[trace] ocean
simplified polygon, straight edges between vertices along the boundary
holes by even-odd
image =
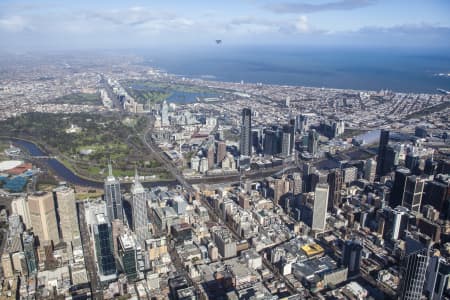
[[[384,89],[400,92],[429,93],[437,93],[437,89],[450,90],[450,77],[436,75],[441,73],[450,74],[450,52],[433,50],[385,49],[304,48],[298,47],[230,47],[223,44],[194,50],[190,49],[168,50],[163,53],[150,51],[144,52],[145,64],[156,67],[173,74],[188,77],[222,81],[237,82],[241,81],[255,83],[304,86],[378,91]]]

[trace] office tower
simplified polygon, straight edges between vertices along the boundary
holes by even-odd
[[[28,203],[31,223],[33,228],[33,232],[37,235],[42,246],[44,241],[48,242],[53,241],[54,245],[55,244],[59,243],[59,236],[53,197],[52,193],[42,192],[37,192],[28,196]]]
[[[215,151],[214,144],[210,144],[207,149],[207,153],[208,165],[211,169],[214,165],[214,163]]]
[[[427,175],[436,175],[436,172],[438,164],[437,162],[432,159],[434,158],[427,158],[425,162],[424,173]]]
[[[301,114],[296,117],[296,130],[300,132],[300,133],[304,133],[308,131],[310,126],[311,120],[311,115],[307,114]]]
[[[168,126],[170,125],[169,118],[169,106],[166,100],[164,100],[162,104],[161,111],[161,125],[164,126]]]
[[[384,240],[397,240],[403,238],[407,229],[409,224],[412,220],[407,209],[403,207],[399,206],[394,209],[390,207],[385,207],[377,212],[378,218],[378,233],[382,235]]]
[[[329,188],[328,184],[318,183],[315,188],[315,194],[313,210],[312,230],[320,231],[324,231],[326,226],[326,222],[327,204],[328,200]]]
[[[377,160],[377,168],[376,172],[377,176],[381,177],[381,176],[385,175],[384,170],[386,156],[386,152],[389,141],[389,131],[385,130],[381,130],[379,144]]]
[[[97,214],[96,217],[95,222],[93,225],[93,231],[95,246],[95,253],[97,260],[98,268],[100,275],[105,277],[115,275],[116,271],[116,267],[115,263],[113,243],[112,238],[112,232],[111,225],[108,219],[108,217],[103,214]]]
[[[294,173],[293,174],[293,190],[292,192],[294,196],[297,196],[301,194],[303,190],[303,185],[301,173],[297,172],[296,172]]]
[[[411,152],[407,154],[405,158],[405,164],[406,168],[410,169],[413,174],[420,174],[419,166],[420,162],[420,157],[413,152]]]
[[[343,177],[342,178],[342,173],[339,169],[335,169],[330,172],[327,177],[327,181],[329,186],[329,195],[328,200],[327,211],[331,212],[333,210],[334,206],[339,204],[341,197],[341,192]]]
[[[264,138],[263,153],[266,155],[275,155],[279,153],[278,150],[278,136],[277,132],[271,129],[266,129],[264,132]]]
[[[246,156],[251,156],[252,152],[251,133],[251,109],[245,107],[242,111],[241,127],[240,146],[240,154]]]
[[[420,212],[421,203],[425,182],[425,180],[414,175],[407,177],[404,190],[402,202],[402,206],[403,206],[414,212]]]
[[[397,207],[397,206],[401,205],[407,177],[411,175],[411,173],[409,169],[403,168],[398,168],[395,172],[394,184],[393,185],[392,191],[390,197],[389,205],[393,208]]]
[[[132,209],[133,229],[135,233],[137,238],[137,242],[143,247],[146,239],[148,238],[148,233],[147,208],[147,192],[142,185],[139,180],[137,170],[136,171],[134,183],[131,189],[132,199],[132,203],[133,207]]]
[[[283,127],[282,140],[282,155],[285,157],[291,156],[293,147],[293,141],[292,136],[293,138],[292,127],[290,126],[285,126]]]
[[[431,256],[430,258],[426,276],[426,280],[424,289],[427,299],[434,300],[439,300],[444,299],[444,293],[448,290],[450,275],[450,265],[442,257],[438,256]]]
[[[119,180],[113,176],[111,164],[108,165],[109,174],[105,181],[104,185],[105,195],[105,199],[107,207],[107,215],[109,220],[119,219],[123,221],[123,217],[122,200]]]
[[[343,170],[343,179],[344,183],[348,184],[356,180],[357,178],[358,171],[356,167],[348,167],[344,169]]]
[[[226,143],[222,141],[218,141],[216,144],[216,150],[217,148],[216,155],[216,164],[220,164],[222,162],[226,155]]]
[[[67,243],[73,242],[75,239],[79,239],[80,237],[79,227],[78,223],[76,206],[75,193],[73,189],[63,186],[54,189],[58,206],[60,228],[63,241]]]
[[[133,280],[137,278],[137,272],[138,272],[137,268],[136,245],[131,234],[122,234],[119,238],[119,256],[122,268],[128,279],[129,280]]]
[[[420,300],[422,297],[429,259],[429,250],[426,245],[423,244],[419,241],[407,236],[405,239],[405,254],[402,260],[401,269],[401,276],[400,299],[405,300]]]
[[[28,274],[32,274],[36,272],[37,272],[38,261],[37,260],[37,255],[35,245],[35,240],[33,235],[29,233],[25,232],[22,237],[23,249],[26,261],[28,272]]]
[[[313,129],[309,132],[308,137],[308,146],[307,148],[309,153],[314,156],[317,154],[318,150],[318,145],[319,135],[316,131],[316,130]]]
[[[359,273],[362,253],[363,247],[360,241],[354,240],[349,240],[345,242],[342,253],[342,265],[348,268],[348,274],[351,275],[355,275]]]
[[[263,136],[263,132],[262,128],[255,128],[257,129],[252,129],[252,146],[257,154],[262,153],[262,146]]]
[[[447,199],[450,199],[450,177],[441,175],[437,175],[434,181],[430,181],[425,184],[424,193],[422,201],[422,206],[427,205],[431,205],[442,214],[442,218],[445,220],[449,219],[450,216],[449,211],[449,204]]]
[[[385,175],[393,171],[399,164],[399,150],[395,149],[394,147],[388,146],[387,146],[386,150],[385,157],[382,168],[382,174]],[[377,168],[378,166],[378,161],[377,163]]]
[[[206,157],[202,157],[200,160],[199,172],[201,173],[205,173],[209,170],[208,159]]]
[[[28,205],[26,197],[18,197],[13,200],[12,199],[11,205],[12,213],[21,216],[22,220],[26,227],[28,229],[32,227]]]
[[[364,179],[369,181],[370,182],[374,182],[376,173],[377,165],[376,161],[373,159],[368,159],[365,164],[364,167]]]

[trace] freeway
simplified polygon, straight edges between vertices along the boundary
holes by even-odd
[[[85,216],[85,210],[83,202],[77,202],[77,208],[79,220],[79,226],[82,244],[84,254],[85,264],[90,282],[91,286],[91,292],[94,298],[99,300],[103,299],[103,294],[101,289],[98,289],[98,281],[97,272],[92,243],[91,244],[89,233]]]

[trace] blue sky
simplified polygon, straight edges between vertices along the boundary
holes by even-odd
[[[143,1],[123,0],[100,1],[96,0],[58,1],[20,1],[0,0],[0,38],[3,50],[42,50],[114,48],[185,47],[210,45],[215,39],[223,39],[225,45],[282,45],[286,44],[303,45],[378,47],[405,47],[450,48],[450,0],[444,0],[229,0],[225,1],[161,0],[151,0]]]

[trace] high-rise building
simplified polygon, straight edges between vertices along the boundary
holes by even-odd
[[[292,192],[294,196],[297,196],[301,194],[303,190],[303,185],[301,173],[297,172],[294,172],[292,176],[293,178],[293,188]]]
[[[166,100],[164,100],[162,104],[161,111],[161,125],[164,126],[168,126],[170,125],[169,116],[169,106]]]
[[[422,201],[422,206],[427,205],[431,205],[442,214],[442,218],[445,220],[450,219],[448,199],[450,199],[450,177],[439,175],[434,180],[427,182],[424,189],[424,193]]]
[[[282,140],[282,155],[286,157],[290,156],[292,154],[293,146],[293,131],[291,126],[285,126],[283,127]]]
[[[25,232],[22,237],[23,249],[26,261],[28,272],[28,274],[33,274],[37,272],[38,263],[37,259],[37,255],[35,245],[35,240],[33,235],[29,233]]]
[[[364,167],[364,179],[369,181],[370,182],[374,182],[376,173],[377,166],[377,162],[373,159],[368,159],[365,164]]]
[[[340,201],[341,195],[341,191],[343,178],[342,173],[339,169],[335,169],[329,173],[327,177],[327,181],[329,185],[329,195],[327,209],[330,213],[333,210],[334,206],[338,204]]]
[[[209,168],[213,168],[215,159],[215,151],[214,144],[210,144],[207,149],[207,154],[208,164]]]
[[[223,141],[218,141],[216,144],[216,164],[218,164],[218,165],[222,162],[226,155],[226,143]]]
[[[444,293],[448,290],[450,275],[450,264],[446,260],[439,256],[431,256],[429,262],[426,276],[425,289],[425,293],[428,298],[426,299],[435,300],[439,300],[444,299]]]
[[[377,166],[376,173],[379,177],[385,175],[383,168],[385,164],[386,154],[387,147],[389,142],[389,131],[387,130],[381,130],[379,144],[377,160]]]
[[[249,108],[244,108],[242,111],[241,127],[240,146],[240,154],[246,156],[251,156],[252,152],[251,130],[251,109]]]
[[[393,208],[394,208],[402,204],[402,201],[405,188],[405,184],[408,176],[412,175],[411,174],[410,170],[405,168],[399,168],[395,171],[395,175],[394,182],[392,190],[389,201],[389,205]]]
[[[407,154],[405,158],[405,166],[409,169],[410,169],[413,174],[420,174],[419,166],[420,164],[420,157],[416,154],[413,152],[411,152]]]
[[[313,211],[312,230],[319,231],[324,231],[326,226],[327,203],[328,201],[329,188],[328,184],[324,183],[318,183],[315,188],[315,193]]]
[[[54,190],[58,206],[59,220],[62,239],[67,243],[73,242],[76,239],[80,238],[76,206],[75,194],[74,190],[68,187],[62,186]]]
[[[308,137],[308,146],[307,148],[309,153],[314,156],[317,154],[318,150],[318,145],[319,135],[314,128],[309,132]]]
[[[130,234],[124,234],[119,237],[119,256],[122,268],[128,279],[128,280],[132,280],[136,279],[138,274],[137,266],[136,245],[133,238]]]
[[[389,146],[387,146],[383,163],[382,170],[382,174],[385,175],[395,170],[395,169],[399,164],[399,150],[393,147]],[[378,161],[377,163],[377,169],[378,167]]]
[[[31,223],[33,228],[33,232],[37,235],[42,245],[44,241],[48,242],[53,241],[54,245],[55,244],[59,243],[59,236],[54,203],[53,196],[51,193],[43,192],[37,192],[28,196],[28,203]]]
[[[95,222],[93,225],[93,232],[95,244],[95,253],[97,260],[98,268],[100,275],[104,277],[108,277],[116,274],[116,268],[114,254],[114,248],[112,238],[112,233],[111,224],[108,219],[108,217],[103,214],[97,214]]]
[[[279,150],[279,140],[277,131],[270,129],[265,129],[264,134],[263,153],[266,155],[275,155],[279,153],[278,148]]]
[[[357,180],[358,170],[356,167],[346,167],[348,168],[343,169],[343,182],[347,184],[348,184],[356,180]]]
[[[414,175],[407,177],[404,190],[402,201],[402,206],[403,206],[414,212],[420,212],[422,198],[425,182],[425,180]]]
[[[363,246],[362,245],[360,241],[354,240],[349,240],[344,243],[344,245],[342,253],[342,265],[348,268],[348,274],[353,275],[359,274]]]
[[[120,184],[119,180],[113,176],[111,164],[108,165],[109,174],[105,181],[104,187],[105,193],[105,199],[107,207],[107,215],[109,220],[119,219],[123,221],[122,197],[121,195]]]
[[[12,213],[21,216],[23,224],[24,223],[26,227],[27,228],[31,228],[32,226],[30,218],[30,214],[29,212],[28,205],[26,197],[16,197],[11,203],[11,205]]]
[[[427,269],[429,261],[429,250],[426,245],[411,237],[407,236],[405,239],[405,254],[402,260],[401,269],[401,278],[400,299],[405,300],[418,300],[422,299]]]
[[[137,237],[137,241],[141,246],[143,248],[145,244],[145,240],[149,237],[148,223],[147,216],[147,192],[141,184],[136,170],[135,178],[134,183],[131,189],[132,199],[132,204],[133,206],[132,211],[133,229]]]

